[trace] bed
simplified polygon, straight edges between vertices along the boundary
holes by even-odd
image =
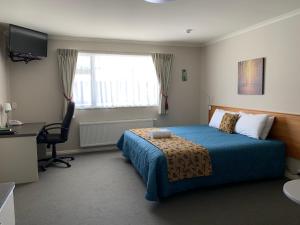
[[[285,160],[285,146],[283,142],[271,139],[265,140],[259,140],[238,134],[230,134],[224,133],[215,128],[210,127],[206,125],[193,125],[189,126],[167,127],[173,134],[191,141],[204,147],[208,150],[211,158],[212,170],[212,175],[192,178],[173,182],[169,182],[167,172],[167,163],[165,155],[158,148],[129,130],[124,132],[117,145],[122,152],[124,157],[129,160],[141,176],[146,186],[146,190],[145,199],[152,201],[157,201],[161,198],[164,198],[179,192],[193,189],[252,180],[276,178],[284,176]]]

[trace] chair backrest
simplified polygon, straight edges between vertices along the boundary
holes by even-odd
[[[68,138],[69,130],[74,113],[75,107],[75,103],[71,101],[68,102],[67,111],[63,120],[62,125],[63,128],[61,130],[61,137],[63,140],[67,140]]]

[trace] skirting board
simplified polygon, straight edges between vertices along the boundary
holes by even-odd
[[[117,146],[113,145],[108,145],[110,146],[102,146],[90,148],[80,148],[76,149],[62,150],[57,151],[57,154],[60,155],[73,155],[86,153],[108,151],[114,151],[118,150]],[[48,156],[52,155],[51,154],[51,150],[48,150],[47,153]]]

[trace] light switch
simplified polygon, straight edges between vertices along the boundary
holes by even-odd
[[[12,109],[15,110],[17,109],[17,103],[16,102],[12,102]]]

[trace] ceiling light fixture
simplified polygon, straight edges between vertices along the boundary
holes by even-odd
[[[192,29],[186,29],[186,33],[189,34],[194,30]]]
[[[159,4],[171,2],[176,0],[143,0],[147,2]]]

